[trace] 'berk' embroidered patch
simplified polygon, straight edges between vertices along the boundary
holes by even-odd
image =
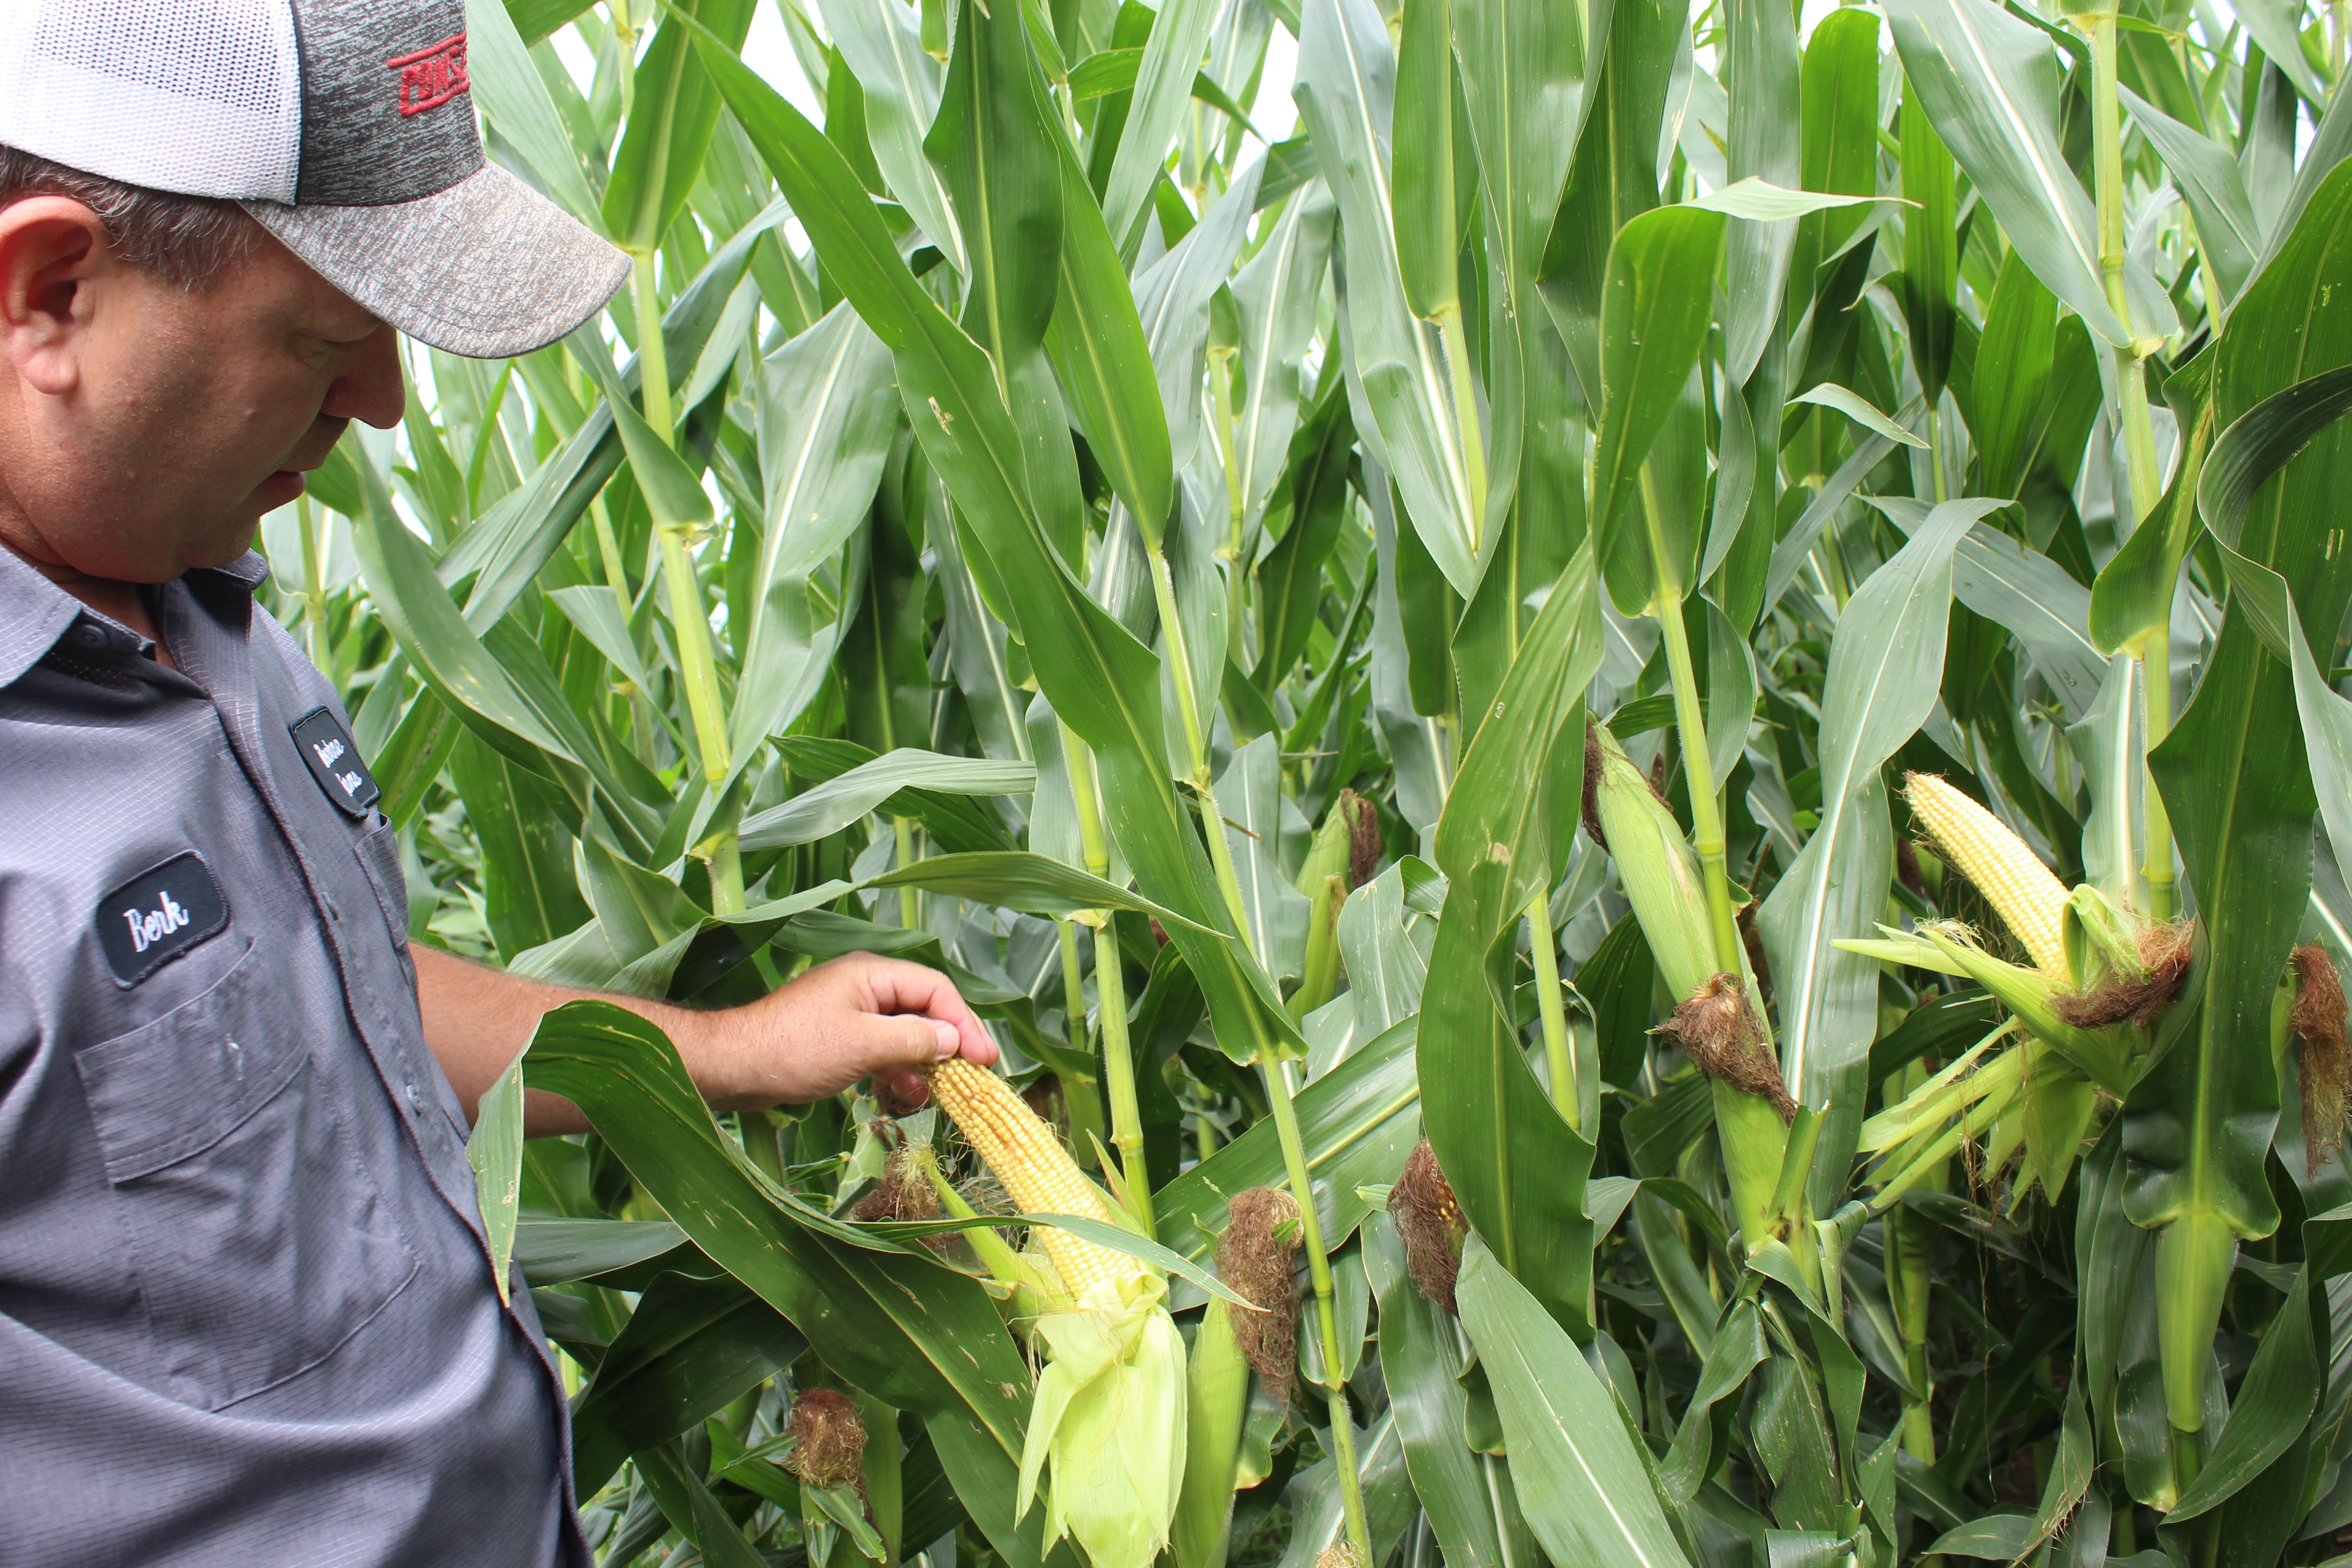
[[[191,849],[171,858],[103,895],[94,917],[98,936],[117,983],[126,988],[136,985],[161,966],[226,928],[228,905],[216,879],[201,856]]]

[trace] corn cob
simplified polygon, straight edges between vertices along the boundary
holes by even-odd
[[[1912,772],[1906,777],[1906,796],[1914,813],[1941,850],[1984,895],[2040,971],[2064,985],[2074,979],[2063,944],[2063,918],[2068,896],[2065,889],[2018,837],[1978,804],[1937,776]]]
[[[1083,1174],[1050,1129],[999,1076],[962,1058],[951,1058],[930,1070],[930,1084],[935,1098],[1023,1212],[1074,1215],[1116,1224],[1102,1194]],[[1051,1226],[1039,1226],[1036,1238],[1072,1298],[1084,1297],[1092,1284],[1107,1281],[1117,1290],[1149,1272],[1142,1264],[1126,1255]]]

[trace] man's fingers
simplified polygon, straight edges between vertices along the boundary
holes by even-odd
[[[981,1066],[995,1063],[999,1052],[983,1026],[947,976],[925,966],[900,960],[872,958],[861,975],[877,1014],[919,1016],[938,1025],[944,1047],[936,1053],[938,1059],[960,1052]]]
[[[922,1108],[929,1100],[929,1083],[922,1074],[907,1068],[887,1068],[874,1072],[871,1081],[885,1112],[894,1118],[908,1114]]]

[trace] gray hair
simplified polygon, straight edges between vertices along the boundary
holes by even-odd
[[[160,276],[191,292],[202,292],[250,252],[259,228],[236,202],[162,192],[93,175],[0,143],[0,207],[34,196],[55,195],[79,202],[98,216],[118,257],[131,266]]]

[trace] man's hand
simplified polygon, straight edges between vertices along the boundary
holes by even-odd
[[[818,964],[761,1000],[722,1013],[709,1015],[703,1059],[689,1064],[707,1098],[719,1109],[761,1109],[782,1103],[807,1103],[828,1097],[872,1074],[906,1104],[920,1105],[928,1095],[927,1082],[916,1069],[960,1055],[983,1067],[998,1060],[997,1048],[947,976],[919,964],[859,952]]]
[[[904,1103],[920,1104],[929,1091],[917,1069],[958,1054],[983,1066],[995,1062],[998,1050],[950,980],[935,971],[904,961],[857,952],[817,965],[760,1001],[722,1012],[701,1012],[640,999],[572,990],[527,980],[420,946],[414,950],[425,1038],[472,1120],[480,1097],[527,1045],[541,1015],[569,1001],[591,997],[611,1002],[652,1020],[668,1035],[700,1091],[719,1110],[751,1109],[822,1100],[870,1075]],[[526,1129],[531,1137],[587,1130],[585,1118],[561,1098],[535,1090],[527,1095]]]

